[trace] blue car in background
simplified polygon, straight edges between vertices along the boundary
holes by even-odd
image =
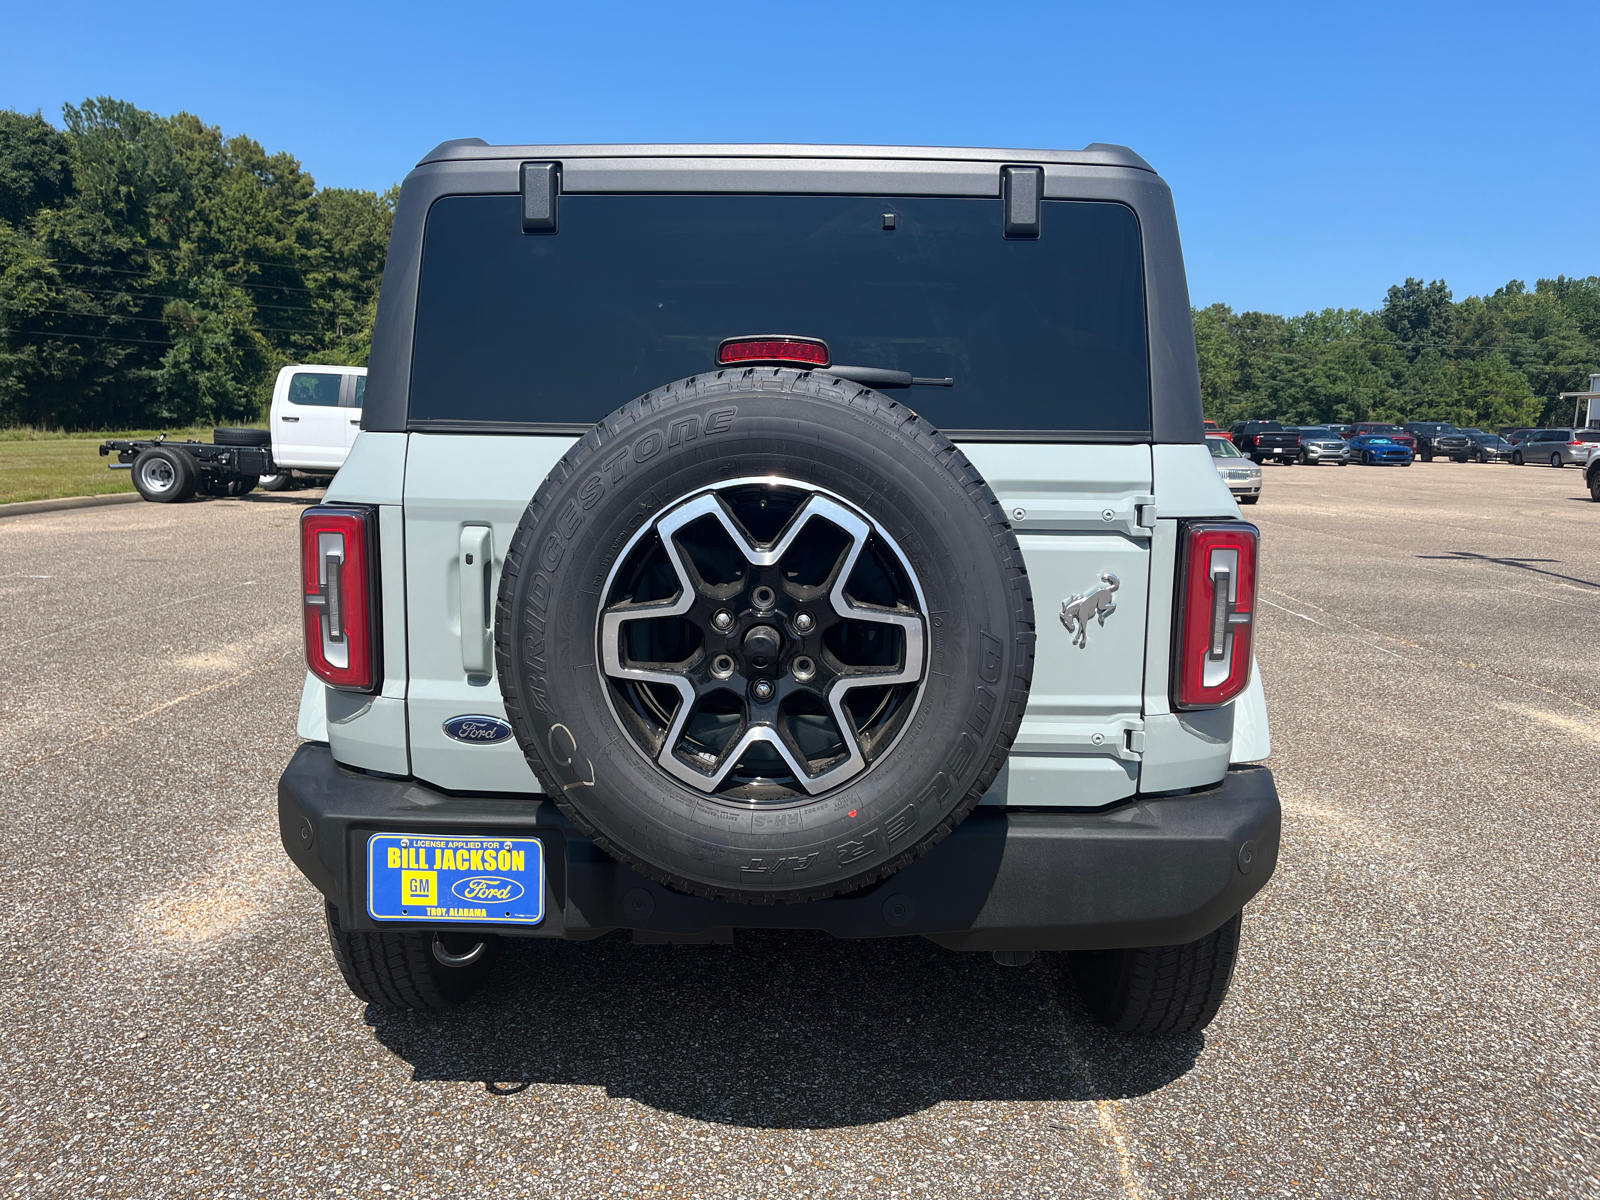
[[[1411,465],[1414,455],[1410,447],[1386,435],[1366,434],[1347,438],[1350,452],[1350,460],[1366,465],[1388,464]]]

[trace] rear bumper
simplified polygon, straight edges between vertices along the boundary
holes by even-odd
[[[634,929],[646,940],[720,940],[736,928],[817,929],[844,938],[923,935],[953,950],[1061,950],[1181,944],[1220,927],[1265,885],[1276,866],[1282,817],[1271,772],[1261,767],[1237,767],[1215,788],[1184,796],[1139,800],[1102,812],[976,810],[933,850],[888,879],[851,895],[800,904],[748,905],[690,896],[650,881],[600,851],[548,799],[452,796],[411,781],[378,778],[338,766],[326,745],[308,743],[298,750],[279,782],[279,830],[290,859],[337,908],[347,931],[377,929],[366,908],[365,845],[371,833],[491,833],[542,838],[546,855],[546,919],[537,926],[496,928],[498,934],[583,940],[620,928]]]

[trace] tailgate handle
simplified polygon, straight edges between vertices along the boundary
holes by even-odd
[[[490,670],[490,627],[491,615],[489,589],[492,576],[492,552],[491,529],[485,526],[469,526],[462,529],[459,542],[460,626],[462,666],[468,674],[487,674]]]

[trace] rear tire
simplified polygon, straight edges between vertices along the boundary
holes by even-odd
[[[1550,467],[1559,469],[1564,466],[1563,459],[1559,453],[1552,453],[1550,460]]]
[[[294,485],[294,480],[291,474],[287,472],[259,476],[258,485],[263,491],[274,492],[289,490]]]
[[[1237,957],[1242,921],[1242,912],[1205,937],[1184,945],[1130,949],[1070,952],[1068,958],[1069,968],[1083,1000],[1098,1021],[1119,1032],[1171,1037],[1201,1031],[1214,1019],[1227,994]]]
[[[1524,458],[1520,452],[1514,452],[1511,460],[1513,464],[1519,466],[1524,465]]]
[[[1592,501],[1600,502],[1600,471],[1591,473],[1588,482]]]
[[[143,450],[135,459],[131,471],[135,488],[146,501],[157,503],[174,503],[183,501],[194,494],[198,481],[198,474],[194,462],[187,453],[168,446],[156,445]]]
[[[436,934],[432,931],[408,929],[370,933],[349,933],[340,929],[337,907],[325,902],[326,925],[335,960],[351,992],[364,1002],[393,1011],[443,1011],[460,1005],[478,990],[489,975],[499,948],[499,939],[491,935]],[[480,941],[484,948],[469,964],[447,966],[435,952],[436,936],[448,956],[468,955]]]

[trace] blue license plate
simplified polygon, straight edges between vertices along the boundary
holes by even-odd
[[[536,838],[498,838],[467,836],[426,836],[382,833],[371,836],[367,848],[367,900],[369,915],[375,920],[467,924],[538,924],[544,917],[542,842]]]

